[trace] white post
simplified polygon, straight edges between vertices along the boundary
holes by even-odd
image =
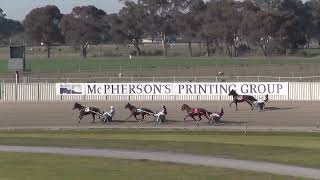
[[[245,124],[245,134],[247,134],[247,127],[248,129],[247,125],[247,121]]]
[[[15,83],[18,84],[19,82],[19,72],[17,70],[15,73]]]

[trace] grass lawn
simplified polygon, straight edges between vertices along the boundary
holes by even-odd
[[[112,69],[117,70],[124,69],[163,68],[179,68],[177,67],[187,68],[199,66],[199,67],[204,66],[211,66],[233,64],[239,65],[240,64],[285,64],[317,63],[320,63],[320,58],[309,58],[287,57],[275,58],[267,59],[263,57],[241,58],[235,58],[233,59],[220,57],[204,58],[181,58],[177,57],[173,58],[147,57],[138,58],[131,60],[128,58],[121,58],[117,57],[115,58],[89,58],[85,60],[80,58],[72,58],[44,59],[28,59],[28,61],[31,65],[32,72],[69,72],[88,71],[95,71]],[[0,73],[7,72],[7,60],[0,60]]]
[[[149,161],[124,160],[89,157],[66,156],[60,155],[37,154],[23,153],[0,153],[0,179],[20,180],[22,179],[29,180],[57,180],[72,180],[70,179],[85,180],[92,179],[97,180],[101,179],[124,180],[129,180],[133,179],[142,180],[171,180],[175,179],[188,180],[211,180],[215,179],[220,180],[257,180],[255,179],[264,180],[274,180],[278,179],[284,180],[303,179],[301,178],[297,178],[260,173],[240,171],[228,169],[196,166],[185,165],[169,163],[161,163]]]
[[[76,147],[101,148],[116,148],[133,149],[156,150],[179,152],[208,155],[230,158],[274,162],[311,167],[320,168],[320,134],[316,133],[281,133],[251,132],[246,135],[242,132],[183,131],[161,131],[139,130],[123,130],[116,129],[112,130],[99,130],[75,131],[0,131],[0,145],[7,145],[45,146]]]

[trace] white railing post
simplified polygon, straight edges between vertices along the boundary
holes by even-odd
[[[71,83],[74,81],[72,80],[78,80],[89,81],[97,79],[102,79],[106,80],[110,82],[118,82],[119,80],[123,80],[123,82],[135,82],[135,78],[137,78],[133,76],[125,77],[121,77],[121,73],[118,78],[118,76],[112,77],[113,76],[103,77],[95,77],[90,74],[88,77],[78,78],[67,77],[63,78],[51,78],[47,77],[37,78],[24,77],[24,82],[27,83],[37,82],[40,83],[46,83],[62,81],[62,82]],[[261,82],[265,80],[263,79],[270,80],[274,80],[279,82],[284,81],[290,81],[299,82],[299,80],[305,82],[314,82],[312,81],[318,82],[320,78],[320,76],[299,76],[293,77],[287,76],[289,77],[281,76],[262,76],[258,75],[260,76],[227,76],[227,77],[229,81],[240,82],[242,81],[241,77],[245,78],[243,79],[249,81]],[[164,81],[176,82],[182,79],[195,82],[201,82],[205,80],[209,82],[219,82],[220,79],[219,76],[199,76],[179,77],[181,78],[174,76],[160,77],[151,76],[147,77],[141,77],[141,81],[150,82],[156,82],[156,78],[166,80]],[[4,83],[8,81],[5,79],[1,79],[0,82]],[[10,79],[9,82],[12,82],[13,79]],[[224,79],[223,76],[222,79]]]

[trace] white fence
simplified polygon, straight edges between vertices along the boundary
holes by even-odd
[[[123,96],[110,96],[106,95],[100,96],[87,96],[83,95],[79,96],[73,95],[68,96],[64,95],[62,96],[56,94],[56,83],[47,83],[15,84],[7,84],[3,83],[0,87],[1,92],[0,95],[0,102],[26,102],[49,101],[228,101],[232,99],[231,97],[224,95],[168,95],[170,96],[162,95],[148,95],[144,96],[140,95],[130,96],[127,95]],[[320,101],[320,82],[289,82],[288,95],[275,95],[269,97],[273,101]]]
[[[182,76],[172,77],[173,76],[167,77],[105,77],[90,76],[86,77],[45,77],[41,78],[37,77],[23,77],[20,81],[24,83],[81,83],[85,82],[90,83],[104,83],[108,82],[110,83],[133,82],[320,82],[320,76],[260,76],[188,76],[184,77]],[[16,80],[13,78],[1,78],[0,81],[2,83],[15,83]]]

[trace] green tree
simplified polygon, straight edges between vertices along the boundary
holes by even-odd
[[[176,24],[175,24],[177,31],[178,35],[183,38],[184,41],[188,43],[188,48],[190,58],[192,55],[193,57],[192,48],[192,42],[195,41],[199,41],[200,36],[199,38],[198,34],[200,33],[201,23],[197,17],[201,12],[204,9],[205,5],[203,1],[201,0],[194,0],[190,2],[188,9],[185,13],[181,12],[176,16]]]
[[[290,49],[291,54],[292,53],[299,47],[304,46],[307,42],[308,33],[308,29],[312,23],[312,17],[310,12],[311,12],[306,5],[302,1],[298,0],[284,0],[281,4],[278,9],[279,13],[280,13],[281,23],[279,27],[279,36],[282,47],[286,49]]]
[[[64,36],[66,42],[75,45],[80,45],[82,50],[81,53],[82,57],[85,58],[87,57],[87,49],[90,44],[97,44],[103,41],[107,37],[107,33],[109,28],[108,23],[105,22],[106,18],[106,14],[104,11],[93,6],[83,6],[79,7],[74,7],[71,13],[63,16],[60,24],[62,33]]]
[[[4,13],[2,9],[0,9],[0,43],[5,44],[9,44],[11,41],[12,37],[18,34],[19,33],[23,32],[24,29],[23,28],[22,24],[18,21],[16,21],[11,19],[7,19],[5,14]]]
[[[144,5],[145,9],[146,9],[148,14],[148,18],[146,19],[149,24],[148,31],[149,29],[149,34],[157,34],[160,38],[162,42],[163,50],[163,56],[167,56],[168,41],[168,37],[171,35],[176,35],[177,33],[176,21],[176,17],[182,12],[186,11],[188,6],[190,2],[190,0],[140,0],[139,2]]]
[[[44,7],[34,9],[30,12],[27,15],[23,23],[27,36],[29,36],[31,40],[35,42],[40,44],[42,41],[47,48],[47,54],[48,58],[50,58],[50,54],[51,46],[55,43],[64,41],[59,28],[59,23],[62,17],[62,15],[59,9],[55,6],[49,5]]]
[[[119,13],[119,19],[121,22],[121,27],[122,33],[117,34],[125,36],[123,37],[124,41],[128,43],[132,43],[136,50],[136,56],[140,56],[141,53],[140,44],[144,35],[147,30],[148,26],[146,19],[148,16],[147,12],[144,7],[141,3],[136,3],[132,1],[126,1],[125,3],[125,7],[122,8]],[[115,27],[116,29],[119,27]],[[117,26],[117,24],[114,25]]]

